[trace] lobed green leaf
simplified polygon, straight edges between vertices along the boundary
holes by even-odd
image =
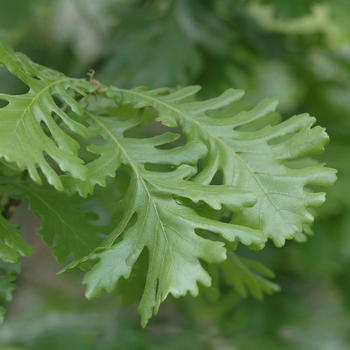
[[[331,186],[336,178],[336,171],[319,165],[296,168],[289,167],[287,162],[314,154],[322,153],[329,139],[324,129],[318,126],[312,128],[315,119],[306,114],[295,116],[280,124],[270,125],[270,116],[275,110],[278,103],[274,100],[264,100],[250,111],[231,115],[229,107],[240,99],[243,95],[242,91],[229,90],[217,98],[201,102],[187,102],[187,98],[198,91],[198,87],[188,87],[166,94],[162,90],[149,91],[138,88],[130,91],[113,88],[108,91],[108,96],[113,97],[120,101],[133,104],[135,108],[154,107],[159,113],[158,120],[169,126],[180,125],[194,153],[196,145],[206,146],[205,162],[201,171],[192,180],[198,183],[210,184],[218,171],[223,171],[223,185],[231,185],[252,193],[256,196],[258,202],[255,206],[243,209],[239,214],[233,217],[233,223],[261,230],[267,238],[271,238],[277,246],[282,246],[286,239],[291,239],[296,235],[302,234],[304,226],[312,223],[314,219],[308,208],[320,206],[326,198],[323,192],[312,193],[304,188],[311,186]],[[243,127],[256,124],[258,130],[246,131]],[[209,112],[220,108],[220,113]]]
[[[0,65],[4,65],[10,72],[28,86],[29,91],[21,95],[11,95],[0,93],[0,99],[9,102],[6,106],[0,109],[0,157],[9,163],[14,163],[20,171],[27,170],[34,181],[41,184],[42,180],[38,171],[38,167],[50,183],[58,190],[62,191],[63,187],[57,170],[56,165],[63,171],[69,173],[75,178],[86,179],[87,171],[78,155],[79,144],[63,129],[65,128],[87,138],[86,128],[81,122],[77,122],[68,116],[64,109],[70,110],[74,114],[81,116],[83,112],[82,108],[76,100],[72,97],[71,92],[75,92],[83,96],[94,90],[93,84],[82,80],[70,78],[44,67],[35,64],[25,57],[17,54],[1,42],[0,49]],[[61,107],[55,102],[59,99]]]
[[[128,278],[136,261],[144,249],[147,249],[149,260],[147,278],[144,292],[139,308],[144,326],[151,316],[153,309],[157,312],[159,305],[169,293],[177,297],[189,292],[194,295],[198,294],[197,281],[207,286],[210,284],[210,277],[201,265],[199,259],[212,263],[225,260],[224,243],[203,238],[197,234],[196,230],[207,230],[217,233],[227,240],[233,242],[237,240],[247,245],[262,246],[265,240],[259,231],[245,227],[216,221],[200,216],[193,210],[175,200],[179,197],[186,197],[195,203],[203,201],[217,210],[224,206],[233,211],[239,211],[242,207],[255,205],[256,199],[249,193],[227,185],[213,187],[185,180],[195,171],[190,165],[180,165],[185,160],[192,164],[202,152],[200,147],[189,156],[187,152],[189,145],[185,145],[181,150],[164,150],[155,147],[173,140],[170,133],[142,139],[124,137],[124,131],[140,123],[140,118],[135,118],[123,121],[115,119],[90,115],[95,123],[94,128],[100,128],[99,134],[106,138],[106,144],[101,147],[101,160],[104,156],[103,148],[112,148],[119,159],[115,163],[115,167],[122,163],[129,167],[131,180],[124,198],[119,202],[114,215],[118,218],[118,224],[97,250],[87,258],[91,260],[100,259],[86,275],[83,282],[88,285],[86,294],[88,298],[99,296],[104,288],[108,293],[114,290],[120,277]],[[179,166],[173,172],[162,172],[145,170],[146,162],[166,163],[170,162]],[[79,261],[67,266],[66,271],[77,266]],[[85,257],[80,262],[86,262]]]

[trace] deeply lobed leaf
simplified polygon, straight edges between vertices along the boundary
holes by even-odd
[[[247,245],[263,246],[265,239],[259,231],[247,227],[224,223],[200,216],[193,210],[176,201],[176,198],[185,197],[196,203],[203,201],[215,209],[220,209],[223,205],[235,213],[243,207],[254,205],[256,200],[251,194],[231,186],[223,185],[213,187],[185,180],[194,172],[194,168],[188,165],[179,165],[187,161],[194,164],[202,152],[200,147],[189,155],[188,150],[189,145],[185,145],[181,150],[164,150],[155,147],[173,140],[170,133],[154,137],[141,139],[125,137],[123,132],[140,123],[139,117],[123,121],[118,119],[95,116],[91,114],[94,130],[99,128],[99,132],[106,140],[106,144],[100,147],[101,160],[104,156],[104,148],[113,149],[116,154],[114,164],[116,168],[123,163],[129,167],[131,180],[124,198],[119,202],[115,215],[118,219],[118,225],[95,252],[88,257],[72,264],[65,269],[68,270],[89,259],[99,259],[98,263],[86,275],[83,282],[88,285],[86,294],[89,298],[98,296],[104,288],[108,293],[113,291],[120,277],[128,278],[136,261],[145,248],[148,252],[149,262],[145,288],[139,309],[142,316],[142,323],[145,325],[153,310],[157,311],[160,303],[170,293],[177,297],[190,292],[194,295],[198,294],[197,281],[207,286],[210,284],[210,277],[201,265],[199,259],[212,263],[225,260],[224,243],[212,241],[199,236],[197,230],[206,230],[217,233],[227,240],[233,242],[237,240]],[[145,164],[149,162],[165,163],[169,161],[179,166],[171,172],[146,171]]]
[[[312,223],[313,217],[307,209],[323,204],[325,197],[324,193],[312,193],[304,188],[308,186],[331,186],[335,180],[335,170],[326,168],[321,165],[309,167],[293,168],[286,165],[290,161],[322,152],[329,139],[323,128],[317,126],[312,129],[315,119],[306,114],[296,116],[282,123],[273,126],[269,125],[271,113],[275,111],[277,103],[273,100],[264,100],[250,111],[232,115],[227,108],[242,97],[242,91],[228,90],[219,97],[204,102],[187,102],[187,99],[198,91],[198,87],[188,87],[165,95],[162,89],[148,91],[140,88],[129,91],[113,88],[107,93],[118,101],[134,104],[135,108],[154,107],[159,113],[158,120],[169,126],[181,125],[183,131],[193,152],[198,144],[206,146],[205,161],[202,171],[195,176],[193,181],[204,184],[210,184],[217,172],[223,171],[223,184],[235,186],[253,193],[257,199],[257,204],[250,208],[245,208],[237,215],[233,216],[233,223],[262,230],[267,238],[271,238],[277,246],[282,246],[286,240],[302,233],[304,225]],[[243,126],[256,124],[258,128],[253,131],[245,131]],[[207,112],[217,109],[222,109],[219,114]]]
[[[87,171],[78,155],[79,144],[64,131],[64,127],[82,136],[87,136],[86,127],[80,122],[76,122],[60,107],[55,103],[55,98],[60,100],[73,114],[82,115],[83,111],[78,102],[69,93],[73,91],[83,96],[88,92],[94,90],[93,84],[85,81],[66,77],[54,71],[35,64],[25,57],[16,54],[2,42],[0,42],[0,65],[4,65],[10,72],[28,86],[29,91],[21,95],[9,95],[0,93],[0,99],[9,102],[6,106],[0,109],[0,158],[9,163],[14,163],[20,171],[27,170],[34,181],[40,184],[41,179],[37,168],[40,168],[50,184],[60,191],[64,190],[56,168],[56,163],[62,171],[70,173],[73,177],[85,180],[87,175]],[[62,122],[62,126],[55,122],[55,118]]]
[[[181,296],[187,293],[197,294],[197,282],[207,286],[210,282],[210,277],[200,264],[200,259],[210,263],[225,260],[225,250],[222,242],[240,242],[249,246],[262,247],[267,238],[272,238],[278,247],[293,236],[301,237],[304,227],[314,220],[308,209],[320,205],[324,200],[324,193],[310,193],[305,186],[329,186],[335,181],[335,172],[322,166],[292,166],[290,162],[309,155],[322,152],[329,138],[321,127],[311,128],[315,120],[307,115],[296,116],[283,123],[270,125],[277,101],[265,100],[248,112],[232,114],[230,107],[242,97],[242,91],[229,90],[217,98],[201,102],[193,102],[193,95],[198,91],[198,87],[187,87],[174,92],[164,89],[147,91],[143,88],[128,90],[113,88],[107,90],[107,97],[114,99],[118,106],[131,105],[136,109],[153,108],[158,112],[157,120],[169,127],[179,126],[186,137],[186,144],[168,149],[164,146],[174,141],[179,136],[165,132],[153,137],[136,138],[126,136],[127,131],[139,126],[142,120],[139,115],[129,119],[118,118],[118,112],[112,111],[109,117],[98,116],[98,111],[90,111],[85,115],[89,128],[90,136],[103,136],[105,144],[92,144],[86,149],[99,156],[86,167],[90,169],[89,181],[81,182],[68,177],[64,179],[65,186],[73,192],[78,191],[84,196],[91,194],[96,183],[102,184],[106,175],[114,175],[123,164],[129,168],[131,179],[123,199],[118,202],[115,214],[118,224],[95,252],[69,265],[64,271],[68,271],[83,263],[98,260],[84,278],[89,298],[99,296],[103,290],[112,293],[121,277],[128,278],[136,261],[146,248],[148,255],[148,269],[145,287],[139,308],[144,325],[167,295]],[[240,261],[230,281],[244,294],[243,283],[260,299],[262,291],[271,291],[276,289],[274,285],[256,277],[249,269],[261,269],[260,265],[250,264],[248,269],[244,267],[245,262]],[[167,165],[169,170],[148,170],[146,164]],[[203,203],[220,214],[213,216],[212,211],[194,210],[197,204],[203,208]],[[230,222],[225,223],[220,220],[225,210],[233,213]],[[218,241],[212,241],[204,232],[213,232],[222,237]],[[218,172],[222,173],[222,182],[218,185],[211,185]]]

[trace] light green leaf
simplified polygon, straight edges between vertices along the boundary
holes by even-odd
[[[329,139],[323,128],[317,126],[312,129],[315,119],[306,114],[295,116],[282,123],[273,126],[269,125],[271,119],[269,115],[275,111],[278,102],[271,100],[264,100],[250,111],[231,115],[229,107],[243,96],[242,91],[228,90],[219,97],[201,102],[186,102],[188,98],[198,91],[198,87],[187,87],[168,94],[162,89],[148,91],[143,88],[128,90],[113,88],[108,91],[108,96],[115,98],[118,103],[130,103],[136,108],[152,107],[159,112],[158,120],[168,126],[180,125],[188,141],[188,148],[195,152],[195,146],[206,147],[205,160],[202,171],[194,177],[193,181],[204,184],[210,184],[218,170],[223,173],[223,184],[235,186],[253,193],[259,201],[252,207],[245,207],[239,214],[233,216],[233,223],[262,230],[267,238],[271,238],[277,246],[282,246],[286,239],[291,239],[297,234],[302,233],[304,227],[314,221],[308,209],[321,205],[325,199],[325,193],[313,193],[304,188],[311,186],[331,186],[336,179],[335,170],[318,165],[299,168],[292,168],[287,162],[314,154],[322,153]],[[220,113],[209,112],[221,109]],[[256,123],[257,129],[250,127]]]
[[[73,91],[83,96],[94,89],[93,83],[67,77],[61,74],[33,63],[24,56],[16,54],[2,42],[0,42],[0,65],[4,65],[10,72],[28,86],[29,91],[21,95],[9,95],[0,93],[0,99],[9,102],[6,106],[0,109],[0,157],[9,163],[15,163],[19,170],[28,170],[31,178],[40,185],[41,179],[37,168],[40,168],[50,184],[62,192],[63,188],[56,169],[58,165],[61,170],[70,174],[75,178],[86,179],[87,171],[82,164],[83,162],[78,156],[79,144],[63,129],[65,128],[85,137],[88,135],[85,126],[80,122],[75,121],[64,111],[66,110],[76,115],[81,116],[83,112],[82,108],[72,96]],[[62,107],[57,106],[58,100]]]
[[[186,139],[185,145],[168,149],[164,146],[174,141],[178,136],[168,132],[147,138],[137,138],[125,137],[127,131],[139,126],[141,122],[140,116],[127,119],[118,117],[118,110],[112,110],[110,117],[99,117],[98,111],[86,113],[90,136],[103,136],[105,144],[87,146],[88,150],[100,156],[88,165],[92,170],[89,182],[81,182],[67,178],[65,184],[84,195],[92,192],[93,184],[102,182],[103,174],[114,174],[124,163],[129,169],[131,178],[125,197],[118,203],[115,215],[118,221],[117,226],[94,253],[70,264],[64,271],[68,271],[86,261],[99,260],[83,279],[87,287],[86,294],[88,298],[99,296],[103,290],[113,292],[120,277],[128,278],[136,261],[144,249],[148,251],[149,264],[144,292],[139,308],[144,325],[168,294],[179,296],[188,293],[197,294],[197,281],[206,286],[210,284],[210,277],[200,264],[199,259],[210,263],[224,261],[225,251],[221,242],[212,242],[207,235],[199,236],[199,232],[214,232],[226,242],[240,243],[260,249],[267,238],[272,238],[276,245],[282,245],[286,239],[301,235],[304,226],[311,223],[313,218],[308,209],[324,202],[324,194],[307,192],[304,187],[315,185],[331,186],[335,179],[334,171],[321,166],[292,166],[291,161],[322,151],[329,138],[321,127],[311,128],[315,120],[307,115],[297,116],[283,123],[270,125],[271,115],[277,106],[275,101],[265,100],[250,111],[232,115],[229,108],[244,95],[241,91],[229,90],[217,98],[201,102],[186,102],[198,91],[199,87],[187,87],[174,92],[164,89],[148,91],[144,88],[125,90],[114,88],[108,89],[107,97],[114,98],[119,107],[130,103],[136,110],[152,106],[158,113],[157,120],[169,127],[181,126]],[[253,290],[254,279],[249,272],[248,277],[241,273],[240,292],[244,281],[258,298],[263,288],[270,290],[275,288],[263,283]],[[205,210],[194,211],[195,206],[202,203],[221,213],[218,217],[205,214]],[[231,221],[226,223],[220,221],[223,207],[233,213]],[[218,171],[223,173],[222,184],[216,185],[211,184]],[[157,170],[157,165],[168,165],[168,171]],[[247,264],[253,269],[261,270],[261,266]],[[150,171],[146,164],[153,164],[156,170]],[[260,236],[263,230],[265,240]]]
[[[151,182],[151,177],[147,177],[146,181],[135,177],[130,184],[129,191],[121,205],[124,217],[121,223],[111,235],[116,238],[123,234],[122,240],[105,251],[93,254],[90,259],[101,259],[84,278],[84,282],[87,286],[86,294],[88,298],[99,296],[102,288],[111,293],[120,277],[128,278],[134,264],[144,248],[148,249],[149,261],[147,278],[144,292],[139,309],[142,316],[142,324],[145,325],[152,314],[152,309],[158,310],[160,304],[170,293],[177,297],[184,295],[189,291],[193,296],[198,294],[197,281],[206,286],[210,286],[210,278],[199,262],[199,258],[211,263],[215,263],[225,260],[225,253],[224,244],[220,242],[215,242],[202,238],[195,233],[196,229],[206,229],[219,234],[229,240],[233,241],[237,238],[246,244],[260,244],[264,241],[258,233],[246,228],[218,222],[200,217],[191,209],[178,205],[172,197],[161,193],[161,186]],[[136,224],[124,231],[125,225],[136,213]],[[220,195],[229,188],[216,189],[216,197]],[[174,183],[174,193],[180,190]],[[237,193],[237,202],[242,193]],[[210,197],[210,193],[206,193],[205,197]],[[241,197],[241,204],[246,201]],[[205,185],[201,190],[205,192]]]
[[[87,147],[88,151],[99,156],[98,158],[86,164],[87,174],[87,178],[85,181],[73,178],[70,176],[62,176],[61,180],[67,193],[72,194],[78,192],[83,198],[93,193],[95,185],[106,186],[106,177],[109,176],[114,177],[117,170],[122,164],[122,152],[113,136],[108,129],[109,125],[103,126],[97,118],[92,114],[88,112],[87,115],[90,119],[91,124],[89,128],[90,137],[105,137],[106,143],[102,145],[92,144]],[[133,124],[120,125],[119,123],[114,127],[119,128],[123,131],[126,129],[135,125],[134,121]],[[106,121],[112,128],[114,125],[115,119],[110,121]]]

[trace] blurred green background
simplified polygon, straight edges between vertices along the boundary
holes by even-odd
[[[276,273],[276,281],[281,287],[281,292],[268,296],[261,302],[249,297],[243,300],[228,290],[219,301],[211,301],[203,290],[198,298],[186,297],[179,300],[170,299],[161,306],[160,314],[152,319],[146,329],[141,329],[136,304],[124,308],[118,295],[105,296],[98,300],[86,302],[80,275],[54,276],[60,268],[35,232],[40,223],[27,212],[20,213],[21,223],[25,223],[25,238],[36,248],[33,256],[24,260],[13,302],[8,305],[7,319],[0,329],[0,346],[1,350],[82,349],[186,349],[253,350],[257,349],[326,350],[350,350],[350,68],[350,2],[345,0],[115,0],[0,0],[0,35],[5,36],[16,50],[24,53],[36,62],[82,79],[92,67],[101,82],[127,88],[143,85],[153,88],[163,86],[173,87],[194,84],[202,85],[201,98],[215,97],[230,87],[244,89],[247,107],[267,97],[276,97],[280,100],[279,110],[285,118],[306,112],[316,117],[320,125],[326,127],[331,139],[325,154],[317,158],[339,171],[337,184],[327,192],[327,202],[318,212],[313,235],[304,243],[289,242],[280,250],[270,244],[261,252],[240,251],[243,255],[260,261]],[[0,68],[0,90],[9,93],[20,93],[22,86],[4,70]]]

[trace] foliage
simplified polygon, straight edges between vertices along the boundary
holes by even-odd
[[[84,280],[91,297],[116,287],[125,302],[153,301],[156,307],[156,299],[143,292],[169,291],[170,283],[161,285],[158,279],[160,268],[150,271],[154,238],[160,236],[156,220],[146,224],[156,229],[137,243],[134,255],[116,270],[113,278],[99,285],[98,274],[121,248],[127,247],[146,216],[138,201],[146,203],[144,192],[151,193],[150,202],[162,215],[160,222],[184,221],[190,216],[191,224],[184,229],[197,241],[226,250],[224,262],[206,261],[198,251],[190,251],[191,264],[207,275],[210,288],[194,281],[199,293],[196,298],[184,297],[177,300],[175,309],[166,314],[170,329],[180,330],[176,339],[200,338],[204,330],[218,327],[219,336],[210,336],[208,347],[224,347],[221,336],[239,349],[254,349],[257,342],[268,349],[345,348],[349,305],[348,267],[349,263],[349,212],[348,187],[349,119],[348,2],[317,0],[289,2],[282,0],[238,1],[217,0],[201,1],[168,0],[134,1],[35,1],[14,0],[1,4],[0,29],[18,51],[24,52],[40,65],[6,47],[7,63],[0,70],[0,90],[8,94],[0,100],[1,111],[22,95],[29,99],[38,93],[46,96],[45,104],[37,104],[43,118],[31,119],[29,112],[24,119],[32,133],[47,141],[33,157],[18,159],[20,166],[1,158],[0,194],[3,211],[10,222],[19,222],[12,215],[20,200],[43,220],[40,235],[59,263],[67,263],[66,272],[79,267],[86,272]],[[299,203],[315,196],[313,204],[324,199],[312,185],[305,169],[319,175],[318,166],[329,175],[321,181],[330,183],[334,173],[301,153],[310,151],[301,138],[315,136],[315,153],[320,153],[327,140],[323,128],[311,126],[315,119],[301,113],[307,111],[316,118],[318,124],[326,127],[331,140],[326,153],[316,158],[339,170],[338,183],[327,191],[327,203],[316,211]],[[17,229],[2,219],[7,227],[1,238],[3,250],[13,261],[32,252],[25,241],[34,242],[31,234],[22,236]],[[10,304],[8,326],[0,336],[2,340],[27,308],[21,308],[21,293],[28,293],[25,284],[31,259],[41,266],[43,257],[36,254],[22,261],[23,267],[14,301]],[[268,198],[258,185],[261,181],[265,188],[273,192],[277,204],[294,211],[280,211],[281,232],[273,228]],[[159,346],[159,340],[152,332],[157,322],[163,323],[171,298],[165,304],[147,328],[149,347]],[[61,297],[57,290],[55,308],[73,310],[78,300],[70,292]],[[261,241],[252,251],[239,241],[241,229],[255,232],[249,238]],[[21,341],[7,341],[28,348],[39,348],[43,337],[24,337]],[[271,279],[272,269],[282,292],[266,298],[262,304],[245,298],[249,294],[259,298],[280,289]],[[135,330],[126,346],[147,347],[145,338]],[[69,77],[82,77],[93,67],[101,84]],[[13,275],[4,290],[11,300],[15,273],[5,269],[1,276]],[[31,285],[38,285],[37,292],[46,306],[45,281],[34,280]],[[53,282],[67,276],[62,275],[47,283],[50,291],[71,285]],[[257,117],[256,121],[230,129],[240,118]],[[87,348],[88,339],[70,339],[75,348]],[[317,219],[313,227],[316,235],[303,244],[311,232],[310,223],[317,212]],[[239,166],[239,158],[257,174],[256,178]],[[113,299],[108,299],[108,313],[99,306],[96,310],[108,318]],[[254,157],[249,147],[262,149],[262,155]],[[66,155],[72,159],[74,172],[64,161]],[[222,236],[226,227],[234,228],[230,237]],[[296,238],[279,250],[270,241],[280,246],[292,237]],[[13,74],[10,67],[20,67],[26,72]],[[247,93],[243,100],[239,90],[232,91],[231,87],[244,89]],[[276,101],[265,97],[280,99],[278,113],[274,112]],[[174,101],[173,97],[187,92],[188,97]],[[161,329],[169,340],[163,347],[170,347],[172,337]],[[295,116],[284,122],[279,113]],[[24,324],[13,333],[13,340],[20,334]],[[8,157],[15,159],[17,153],[6,150]],[[199,114],[197,107],[213,105]],[[297,224],[287,229],[286,218]],[[170,217],[169,208],[174,208],[178,216]],[[196,94],[189,86],[203,86]],[[80,335],[84,327],[72,324]],[[282,158],[291,148],[290,161]],[[298,187],[287,187],[293,180],[298,182]],[[49,80],[54,83],[49,90],[44,87]],[[206,132],[216,132],[215,142]],[[152,90],[169,85],[175,89]],[[270,174],[264,177],[265,161]],[[234,204],[230,194],[234,189],[236,194]],[[15,137],[13,141],[21,151],[21,145]],[[31,176],[26,169],[30,164],[33,170]],[[202,338],[197,347],[205,348]],[[134,87],[148,85],[151,90]],[[285,136],[272,137],[275,131]],[[31,318],[39,317],[27,311]],[[122,324],[129,317],[124,314]]]
[[[147,249],[148,258],[147,275],[139,309],[144,326],[170,292],[176,298],[189,292],[196,297],[198,293],[197,282],[209,287],[212,280],[200,263],[199,259],[209,263],[219,263],[225,260],[227,247],[231,250],[240,243],[255,249],[262,249],[267,238],[272,238],[277,246],[282,246],[286,239],[299,238],[313,219],[310,209],[324,203],[324,193],[306,191],[305,186],[330,186],[335,180],[334,171],[321,165],[305,166],[298,162],[298,167],[287,165],[296,159],[322,152],[329,138],[321,127],[311,127],[316,120],[306,115],[296,116],[282,123],[269,125],[277,102],[265,100],[249,111],[236,113],[232,109],[242,95],[242,91],[228,90],[219,97],[198,102],[193,99],[199,87],[187,87],[173,91],[163,88],[149,91],[143,88],[128,90],[104,87],[91,77],[90,82],[69,78],[33,63],[22,55],[16,55],[5,44],[1,49],[1,64],[28,86],[29,92],[19,95],[0,94],[0,98],[9,103],[1,109],[1,139],[0,150],[3,161],[2,182],[10,188],[9,193],[17,198],[27,197],[34,213],[43,219],[43,226],[40,232],[44,240],[53,250],[58,261],[65,262],[70,255],[74,260],[62,271],[68,271],[78,266],[89,266],[83,282],[87,285],[86,296],[92,298],[100,295],[102,290],[112,293],[121,277],[129,278],[133,267],[143,250]],[[83,197],[92,196],[95,184],[106,186],[106,176],[116,176],[117,182],[122,165],[129,179],[121,198],[115,198],[114,224],[111,230],[89,224],[81,213],[74,210],[73,201],[47,187],[41,188],[31,182],[42,185],[42,177],[57,190],[73,194],[77,192]],[[141,125],[149,108],[155,111],[153,119],[171,129],[177,127],[181,129],[176,133],[160,129],[155,137],[126,137],[127,132]],[[1,232],[6,246],[21,252],[25,243],[12,241],[6,226]],[[19,173],[28,172],[29,178],[24,180],[15,174],[7,175],[9,165]],[[124,106],[130,106],[139,113],[120,115]],[[250,262],[241,258],[240,263],[248,270],[240,270],[249,274]],[[95,156],[92,161],[77,152],[80,147],[88,154]],[[173,145],[181,134],[185,137],[185,145]],[[221,175],[220,183],[211,184],[219,171]],[[230,279],[227,265],[223,265],[225,278]],[[85,99],[93,93],[97,95],[94,102]],[[251,289],[253,294],[260,295],[259,287]],[[245,287],[234,282],[239,291]],[[222,222],[224,213],[229,218]]]

